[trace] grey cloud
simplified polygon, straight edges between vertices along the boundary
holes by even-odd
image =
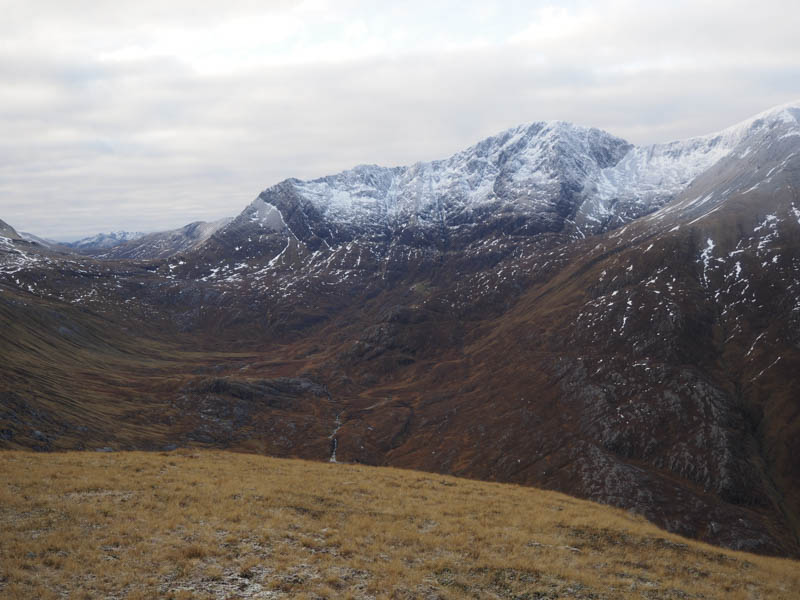
[[[111,229],[152,230],[177,227],[196,219],[214,219],[238,213],[260,190],[287,177],[314,178],[362,163],[403,164],[443,157],[515,124],[535,120],[562,119],[599,127],[639,144],[712,132],[771,106],[800,97],[800,41],[794,37],[791,4],[769,3],[756,15],[723,14],[722,5],[700,2],[680,5],[677,12],[664,2],[648,21],[634,2],[611,2],[615,9],[598,30],[579,30],[560,39],[521,38],[510,43],[376,55],[358,60],[252,67],[215,74],[200,73],[178,57],[151,57],[144,60],[104,61],[77,46],[64,53],[21,42],[0,45],[0,78],[5,81],[0,113],[0,217],[20,229],[63,239]],[[102,10],[87,17],[91,28],[117,22]],[[150,17],[146,10],[132,9],[123,20],[145,25]],[[77,17],[62,15],[66,27],[82,28]],[[747,40],[736,39],[750,24],[754,29]],[[157,18],[175,22],[177,13]],[[658,32],[672,18],[667,34]],[[247,2],[236,10],[255,10]],[[772,31],[760,30],[772,21]]]

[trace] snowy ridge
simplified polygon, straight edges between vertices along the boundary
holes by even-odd
[[[299,194],[308,200],[330,222],[336,224],[374,224],[397,225],[406,222],[448,224],[475,210],[492,210],[508,205],[521,212],[554,211],[564,185],[576,193],[603,168],[615,164],[631,147],[625,141],[599,130],[575,126],[565,122],[555,121],[522,125],[485,140],[447,159],[393,168],[365,165],[334,175],[311,181],[290,180]]]
[[[110,248],[122,243],[143,237],[146,233],[138,232],[117,231],[108,233],[100,233],[94,236],[83,238],[74,242],[67,243],[64,245],[80,250]]]
[[[500,214],[550,215],[556,229],[573,222],[579,232],[599,232],[654,211],[679,195],[694,179],[727,157],[744,157],[772,139],[800,136],[800,101],[770,109],[722,131],[681,141],[636,147],[606,132],[560,121],[528,123],[500,133],[446,159],[393,168],[364,165],[333,175],[309,181],[290,179],[278,186],[290,185],[299,196],[310,203],[324,221],[336,227],[397,227],[433,225],[451,227]],[[262,193],[262,198],[270,204],[269,192],[277,186]]]
[[[584,210],[588,218],[608,215],[611,201],[628,200],[638,203],[645,211],[651,206],[660,204],[680,193],[697,176],[731,153],[740,141],[730,138],[708,137],[634,148],[615,166],[602,171],[596,183],[596,192],[586,202]]]
[[[727,157],[743,158],[777,138],[783,138],[800,134],[800,101],[767,110],[717,133],[690,138],[686,140],[633,148],[619,163],[601,172],[596,184],[596,193],[590,196],[581,210],[590,221],[607,215],[613,202],[626,201],[640,205],[642,215],[658,208],[681,193],[697,177]],[[781,135],[775,133],[776,127]]]

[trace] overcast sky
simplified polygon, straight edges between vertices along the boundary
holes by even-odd
[[[363,163],[394,165],[445,157],[483,138],[520,123],[557,118],[598,127],[637,143],[665,141],[712,132],[775,105],[800,99],[800,10],[796,1],[663,1],[627,0],[582,2],[394,1],[135,0],[131,2],[76,0],[0,0],[0,218],[21,230],[65,241],[109,230],[161,230],[238,214],[261,190],[288,177],[315,178]]]

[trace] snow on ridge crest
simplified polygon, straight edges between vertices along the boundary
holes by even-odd
[[[606,226],[615,212],[625,205],[628,219],[656,210],[683,191],[697,176],[734,153],[743,157],[768,139],[768,134],[776,127],[800,130],[800,103],[795,102],[770,109],[719,132],[683,140],[638,147],[601,130],[579,126],[563,121],[532,122],[509,129],[444,159],[391,168],[374,165],[361,165],[347,171],[310,181],[288,180],[299,194],[310,202],[329,223],[348,225],[383,225],[407,222],[445,224],[449,218],[457,215],[512,210],[519,213],[553,212],[558,201],[564,202],[564,189],[575,203],[576,221],[591,230]]]
[[[689,138],[685,140],[635,147],[617,164],[603,171],[597,182],[597,205],[604,209],[609,200],[618,200],[622,198],[635,199],[642,203],[652,203],[660,197],[669,197],[680,193],[694,179],[724,158],[733,154],[745,141],[760,142],[759,136],[777,125],[796,127],[800,124],[800,102],[794,102],[769,109],[719,132]],[[741,152],[742,158],[753,150],[748,144]]]
[[[109,248],[122,243],[142,238],[146,235],[144,232],[132,232],[119,230],[106,233],[99,233],[90,237],[86,237],[73,242],[68,243],[67,245],[76,248]]]
[[[796,100],[788,103],[773,107],[744,120],[725,129],[717,134],[710,134],[710,136],[717,135],[721,135],[742,136],[751,130],[765,125],[770,126],[779,123],[783,123],[792,126],[796,126],[800,125],[800,100]]]
[[[565,180],[577,191],[601,168],[617,162],[631,146],[627,142],[597,129],[576,126],[562,121],[550,121],[521,125],[486,139],[446,159],[417,163],[410,166],[389,168],[372,165],[362,165],[348,171],[310,181],[292,181],[298,192],[313,203],[326,218],[335,223],[392,222],[410,217],[433,222],[443,222],[447,215],[511,203],[521,211],[551,210]]]

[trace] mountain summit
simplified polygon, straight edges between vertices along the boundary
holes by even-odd
[[[509,234],[532,234],[569,228],[578,236],[606,231],[660,208],[681,193],[699,175],[727,158],[744,156],[783,136],[790,137],[798,132],[798,105],[787,105],[767,111],[718,133],[670,143],[636,147],[603,131],[581,127],[564,122],[538,122],[515,127],[483,141],[446,159],[394,168],[365,165],[337,174],[309,181],[289,179],[264,191],[258,199],[280,210],[288,227],[310,242],[332,246],[364,234],[372,237],[393,236],[408,228],[440,230],[443,235],[457,235],[492,224]]]

